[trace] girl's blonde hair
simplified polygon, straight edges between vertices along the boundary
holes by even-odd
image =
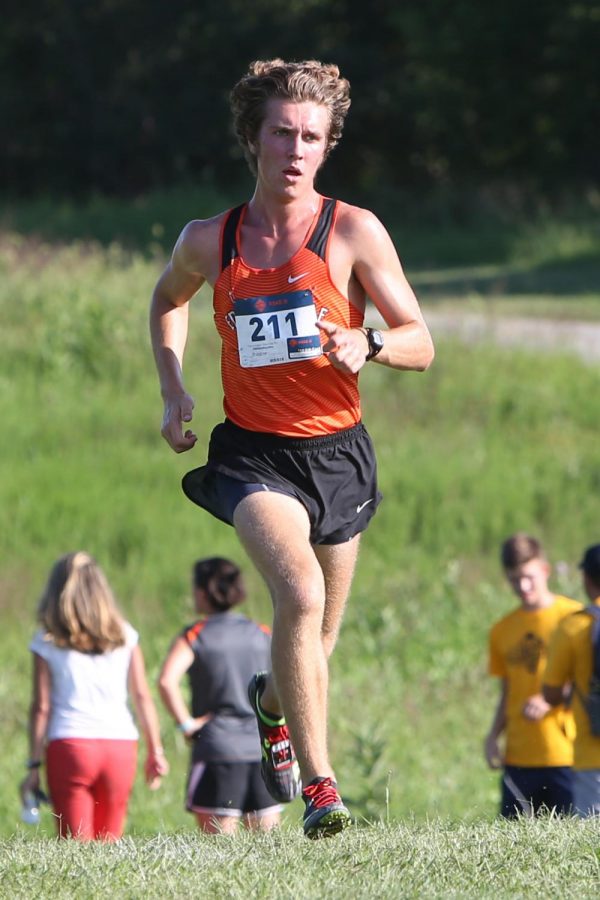
[[[86,552],[78,551],[63,556],[57,560],[52,568],[38,607],[38,620],[50,639],[55,645],[87,653],[103,653],[124,645],[125,641],[124,621],[118,610],[113,593],[103,572],[95,560]]]

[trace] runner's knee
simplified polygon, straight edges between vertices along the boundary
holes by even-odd
[[[322,585],[303,583],[289,586],[273,594],[276,619],[281,618],[288,622],[314,619],[318,620],[320,630],[325,606],[325,595]]]

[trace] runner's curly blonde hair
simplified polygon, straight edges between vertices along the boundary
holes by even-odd
[[[256,156],[251,149],[257,138],[265,113],[266,101],[273,97],[290,100],[294,102],[312,102],[325,106],[329,114],[329,129],[325,154],[325,159],[338,143],[341,136],[346,115],[350,107],[349,82],[341,76],[337,66],[313,60],[298,62],[287,62],[277,58],[271,60],[251,62],[248,72],[234,87],[230,95],[230,101],[235,131],[253,175],[257,173]]]

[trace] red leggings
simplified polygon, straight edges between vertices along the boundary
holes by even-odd
[[[50,742],[47,748],[47,774],[49,790],[60,836],[65,837],[71,836],[84,841],[99,839],[109,841],[118,839],[123,832],[128,803],[136,772],[137,758],[137,741],[127,740],[81,739],[58,739]]]

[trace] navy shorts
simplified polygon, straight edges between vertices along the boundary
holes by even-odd
[[[235,507],[246,494],[259,490],[279,492],[294,497],[306,508],[311,524],[311,543],[328,545],[343,543],[365,530],[382,498],[377,486],[376,460],[371,440],[363,425],[359,424],[331,435],[300,439],[248,431],[227,420],[214,429],[210,440],[207,464],[184,475],[182,486],[187,497],[219,519],[232,526]]]
[[[522,815],[529,816],[553,810],[559,814],[568,815],[573,813],[574,799],[574,785],[573,772],[570,767],[528,767],[506,766],[502,779],[501,816],[505,818],[515,818]]]
[[[188,780],[186,798],[186,809],[190,812],[239,817],[247,813],[265,814],[280,811],[281,807],[276,803],[268,792],[262,779],[260,762],[234,762],[226,763],[196,762],[192,764]]]

